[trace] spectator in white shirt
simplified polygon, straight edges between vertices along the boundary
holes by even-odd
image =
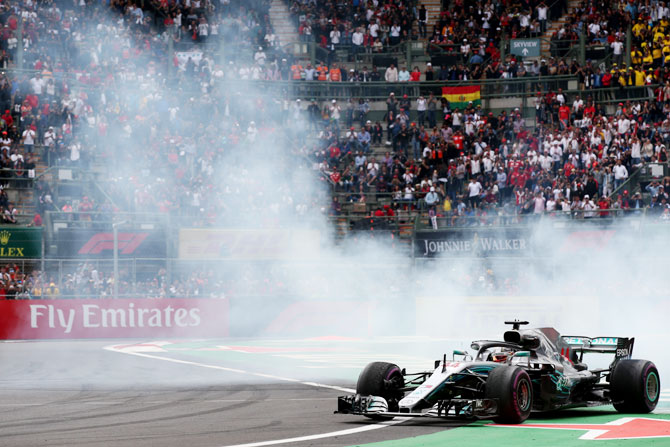
[[[470,183],[467,186],[469,198],[469,203],[472,208],[477,208],[480,200],[480,195],[482,190],[482,186],[480,182],[478,182],[474,177],[470,179]]]
[[[22,142],[27,153],[32,153],[33,151],[35,141],[36,133],[32,128],[28,128],[23,132],[22,137]]]
[[[541,2],[538,6],[536,10],[537,12],[537,18],[540,24],[540,29],[543,34],[546,30],[546,25],[548,16],[547,15],[548,9],[547,5],[543,2]]]
[[[336,28],[335,28],[330,32],[330,36],[331,50],[334,50],[336,46],[340,44],[340,42],[341,32]]]
[[[395,67],[393,63],[391,63],[389,67],[386,69],[385,74],[385,81],[388,82],[398,82],[398,71],[396,67]]]
[[[354,53],[354,55],[358,53],[362,52],[364,40],[364,35],[360,27],[358,27],[354,32],[351,37],[353,46],[352,48]]]
[[[620,66],[622,64],[623,60],[624,43],[619,40],[616,40],[610,44],[611,47],[613,51],[613,55],[614,61],[615,62]]]
[[[613,168],[614,177],[615,181],[615,190],[617,189],[625,182],[628,177],[628,172],[625,166],[621,162],[621,160],[617,160],[616,164]]]

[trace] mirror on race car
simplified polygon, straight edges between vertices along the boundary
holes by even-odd
[[[458,350],[453,350],[452,356],[452,360],[456,360],[456,356],[462,356],[464,361],[472,360],[472,356],[466,351]]]
[[[531,352],[529,351],[517,351],[510,357],[509,362],[510,364],[517,365],[521,364],[522,362],[525,366],[527,362],[527,366],[530,367],[530,362]]]

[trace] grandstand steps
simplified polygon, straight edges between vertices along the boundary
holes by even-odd
[[[568,16],[580,5],[580,0],[568,0],[567,11],[564,15],[555,20],[551,20],[551,24],[547,28],[541,39],[541,53],[543,57],[547,57],[551,56],[551,43],[550,45],[551,38],[554,32],[558,30],[568,23]]]
[[[427,12],[427,21],[426,32],[429,39],[432,34],[432,32],[435,25],[439,24],[440,20],[441,12],[442,8],[442,4],[441,0],[420,0],[419,4],[417,4],[417,14],[421,4],[425,5]],[[413,30],[418,36],[418,24],[416,21],[413,26]]]
[[[270,8],[270,20],[275,34],[282,46],[299,40],[299,37],[296,26],[291,18],[291,14],[286,3],[282,0],[272,0]]]
[[[30,223],[36,211],[37,198],[34,192],[34,182],[27,178],[22,178],[15,180],[9,179],[1,185],[6,191],[9,202],[13,203],[17,210],[20,216],[19,222],[22,224]],[[47,171],[47,167],[39,160],[34,170],[36,179],[42,178],[43,180],[47,175],[43,174]]]
[[[334,223],[335,224],[336,234],[337,238],[341,239],[345,237],[347,235],[349,228],[349,223],[346,217],[338,217]]]
[[[34,193],[33,189],[28,189],[24,190],[21,190],[18,200],[16,202],[16,207],[20,214],[28,216],[34,216],[35,212],[35,200]]]

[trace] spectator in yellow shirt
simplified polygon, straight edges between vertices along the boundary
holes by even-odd
[[[59,297],[60,293],[59,289],[55,283],[51,282],[48,287],[44,290],[45,298],[50,299],[55,299]]]
[[[647,46],[644,51],[643,60],[643,65],[648,68],[652,66],[654,61],[653,57]]]
[[[639,38],[641,35],[642,30],[645,29],[646,25],[642,21],[638,21],[632,28],[632,32],[635,36]]]
[[[634,73],[635,77],[635,86],[644,86],[645,84],[645,73],[642,67],[637,67],[639,68],[636,68]]]
[[[658,43],[663,41],[665,37],[665,34],[658,29],[654,32],[653,40],[654,44]]]
[[[661,42],[655,42],[653,48],[652,52],[653,62],[655,66],[660,66],[662,61],[662,47],[660,43]]]
[[[450,198],[448,197],[450,196],[446,196],[444,201],[443,204],[443,211],[446,213],[450,213],[452,210],[452,203]]]
[[[637,47],[638,46],[633,46],[633,47],[631,51],[631,64],[636,65],[640,64],[642,61],[643,54],[642,53]]]

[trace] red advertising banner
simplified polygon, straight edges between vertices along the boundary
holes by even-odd
[[[74,299],[70,300],[0,300],[0,339],[11,340],[34,339],[86,339],[109,338],[162,337],[222,337],[228,335],[229,323],[229,304],[227,299]]]

